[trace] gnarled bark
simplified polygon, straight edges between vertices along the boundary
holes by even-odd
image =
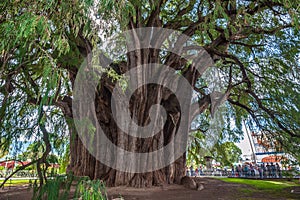
[[[152,106],[157,104],[164,107],[166,114],[166,120],[160,131],[153,133],[153,137],[141,138],[131,136],[129,132],[134,131],[131,126],[125,131],[120,129],[113,116],[114,109],[119,106],[119,110],[124,109],[120,105],[115,105],[114,101],[123,101],[123,99],[112,99],[112,95],[115,84],[107,75],[103,75],[95,93],[95,112],[96,118],[94,119],[99,125],[110,142],[123,149],[129,152],[144,153],[153,152],[158,150],[169,144],[176,137],[179,142],[172,144],[171,149],[168,155],[172,157],[177,152],[183,153],[171,163],[163,168],[148,172],[144,172],[138,173],[126,171],[119,171],[104,164],[91,155],[91,152],[83,144],[73,125],[69,123],[71,139],[70,151],[71,157],[68,169],[78,176],[88,176],[93,179],[101,179],[105,181],[108,186],[113,186],[126,185],[136,187],[148,187],[154,185],[181,183],[181,179],[185,174],[185,151],[191,119],[189,117],[191,107],[192,89],[195,84],[197,79],[201,75],[192,64],[188,68],[183,71],[182,76],[191,86],[190,90],[182,86],[180,79],[175,80],[171,80],[166,75],[169,69],[163,68],[159,72],[154,70],[150,67],[147,69],[142,69],[142,74],[136,74],[135,79],[129,81],[135,81],[143,83],[144,79],[150,74],[159,73],[158,83],[168,82],[172,83],[173,90],[184,96],[187,101],[182,106],[174,92],[162,86],[164,84],[144,84],[135,90],[127,103],[129,103],[130,117],[134,120],[136,124],[142,127],[148,125],[151,120],[155,120],[159,121],[161,117],[159,111],[153,115],[156,117],[150,120],[149,112]],[[148,49],[140,49],[127,53],[127,60],[126,64],[122,63],[109,65],[119,74],[123,74],[137,66],[152,63],[159,63],[159,52],[150,48]],[[149,156],[146,163],[137,163],[151,168],[152,163],[162,163],[165,157],[156,155],[156,157]],[[93,151],[93,155],[104,154],[109,156],[114,153],[106,148],[106,144],[102,144],[101,148]],[[186,61],[176,63],[177,57],[174,53],[175,57],[168,65],[177,70],[187,65]],[[122,156],[117,154],[113,159],[114,165],[122,165],[128,163]],[[200,112],[207,108],[210,102],[209,98],[205,97],[199,106]],[[98,138],[91,142],[97,144],[101,143]],[[72,105],[69,102],[69,109],[63,109],[69,112]],[[84,85],[81,90],[88,90]],[[210,66],[206,66],[201,69],[204,70]],[[188,114],[183,115],[183,111]],[[166,62],[170,62],[168,58]],[[72,83],[74,87],[74,79]]]
[[[157,150],[170,142],[174,137],[179,124],[180,112],[175,98],[171,96],[164,101],[156,98],[144,99],[144,101],[136,97],[130,102],[130,106],[137,118],[139,124],[144,124],[149,120],[146,113],[150,110],[148,109],[159,100],[163,106],[164,105],[168,115],[167,119],[162,131],[151,138],[142,139],[133,137],[119,130],[112,116],[111,105],[111,94],[103,85],[100,90],[103,90],[96,97],[96,108],[98,121],[106,135],[112,142],[128,151],[137,152],[149,152]],[[151,172],[141,173],[131,173],[118,171],[107,166],[95,159],[83,145],[74,128],[71,137],[71,144],[70,148],[71,158],[69,169],[71,171],[78,176],[88,176],[93,179],[101,179],[105,181],[108,186],[126,185],[136,187],[148,187],[154,185],[177,183],[180,184],[181,179],[185,174],[185,155],[183,155],[173,163],[162,169]],[[152,98],[155,93],[161,93],[163,89],[158,87],[150,86],[147,87],[147,91],[152,94]],[[152,162],[160,162],[160,158],[152,158]],[[137,108],[143,108],[142,112]],[[177,147],[173,147],[175,152]]]

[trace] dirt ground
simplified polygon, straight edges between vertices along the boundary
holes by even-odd
[[[196,178],[195,180],[200,183],[204,185],[204,189],[200,191],[192,190],[185,188],[181,185],[169,185],[165,186],[142,189],[123,187],[118,187],[108,188],[107,191],[110,200],[122,196],[126,200],[203,200],[244,200],[248,199],[263,200],[269,199],[276,200],[282,200],[286,199],[293,200],[300,200],[300,193],[291,193],[291,189],[300,190],[300,188],[289,188],[281,192],[263,192],[257,191],[251,192],[251,186],[242,185],[231,183],[226,183],[222,181],[217,179],[207,178]],[[17,187],[6,188],[0,190],[0,200],[31,200],[32,191],[28,187],[24,186],[19,186]]]

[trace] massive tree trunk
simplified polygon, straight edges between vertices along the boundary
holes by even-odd
[[[185,161],[186,163],[185,151],[192,114],[191,109],[192,89],[195,84],[199,74],[194,64],[185,69],[181,74],[192,87],[188,88],[184,87],[182,79],[171,79],[166,75],[171,70],[163,67],[158,69],[153,66],[148,66],[148,68],[141,68],[141,72],[136,72],[130,75],[136,77],[133,80],[129,79],[129,84],[139,84],[144,82],[146,77],[159,72],[159,78],[156,81],[160,84],[143,84],[134,90],[129,100],[123,99],[122,95],[116,99],[112,98],[116,83],[106,74],[101,74],[101,80],[95,88],[89,88],[89,83],[83,84],[79,90],[83,91],[82,96],[89,97],[88,91],[91,89],[94,94],[92,101],[88,101],[82,106],[94,106],[94,113],[90,114],[87,110],[82,111],[81,105],[78,106],[78,110],[85,112],[86,116],[90,115],[94,117],[93,124],[98,123],[99,127],[96,127],[95,136],[89,136],[89,139],[80,137],[72,123],[69,121],[70,133],[70,155],[71,157],[68,169],[78,176],[88,176],[93,179],[100,179],[105,181],[108,186],[113,186],[124,185],[136,187],[148,187],[154,185],[180,183],[182,178],[185,174]],[[116,64],[110,64],[109,67],[114,69],[119,74],[123,74],[139,66],[151,63],[160,63],[159,55],[159,51],[149,48],[132,51],[127,53],[127,61]],[[129,104],[130,117],[138,126],[143,127],[148,125],[153,119],[156,126],[162,128],[157,130],[152,130],[152,137],[141,138],[133,136],[129,133],[138,131],[130,123],[125,131],[119,126],[114,117],[113,113],[120,111],[125,112],[126,103]],[[120,154],[116,154],[110,149],[108,144],[102,142],[103,137],[98,137],[100,128],[101,128],[110,142],[126,151],[138,153],[149,153],[157,151],[168,145],[170,148],[161,154],[152,155],[144,159],[135,161],[136,163],[128,161]],[[179,56],[171,53],[167,59],[168,65],[177,70],[183,68],[187,62],[182,60]],[[161,125],[161,110],[156,110],[150,115],[151,110],[154,105],[161,105],[165,111],[165,123]],[[110,161],[114,167],[110,166],[100,161],[97,156],[99,154],[112,157]],[[207,108],[210,102],[206,96],[197,108],[200,112]],[[136,171],[132,171],[132,165],[136,165],[154,170]],[[173,160],[167,165],[157,169],[165,160]],[[120,117],[121,122],[128,123],[128,116]],[[74,87],[74,75],[77,73],[71,72],[71,80]],[[170,85],[171,89],[164,87],[164,82]],[[185,99],[185,103],[180,102],[178,98]],[[87,136],[89,134],[87,128],[79,131],[86,131]],[[121,164],[124,170],[118,170]],[[180,94],[181,97],[175,95],[174,92]],[[181,152],[180,156],[173,157],[179,153]],[[72,118],[74,113],[68,115]],[[69,103],[69,108],[73,105]],[[178,74],[173,72],[173,75]]]
[[[130,106],[139,124],[145,124],[148,119],[148,112],[150,107],[156,103],[162,104],[165,108],[167,112],[167,119],[163,129],[153,137],[144,139],[136,138],[125,133],[118,129],[118,127],[112,115],[111,106],[111,92],[103,85],[96,96],[95,104],[97,113],[97,119],[106,135],[113,143],[128,151],[139,152],[149,152],[157,150],[170,142],[174,137],[179,124],[180,112],[178,104],[175,97],[171,95],[168,99],[164,100],[155,97],[164,89],[153,85],[148,85],[146,88],[149,95],[137,96],[130,101]],[[118,171],[107,166],[99,161],[93,156],[92,156],[82,143],[80,137],[76,134],[76,130],[73,128],[71,136],[71,144],[70,148],[71,158],[71,162],[69,168],[76,176],[88,176],[93,179],[101,179],[105,181],[108,186],[128,185],[135,187],[145,187],[154,185],[158,185],[166,183],[180,183],[181,179],[185,173],[185,155],[183,155],[173,163],[162,169],[151,172],[141,173],[134,173]],[[160,162],[161,158],[152,158],[152,162]],[[118,163],[122,165],[122,161]],[[186,138],[181,139],[186,140]],[[176,148],[174,147],[174,152]]]
[[[105,181],[107,185],[111,186],[124,185],[128,185],[136,187],[142,187],[162,184],[165,183],[179,183],[185,172],[185,155],[183,155],[172,164],[160,170],[146,173],[131,173],[118,171],[106,166],[95,159],[83,145],[75,130],[73,130],[71,137],[71,150],[70,148],[71,157],[70,170],[74,172],[75,175],[80,176],[88,176],[93,179],[101,179]],[[178,118],[179,112],[170,113],[172,108],[169,106],[168,117],[163,130],[152,138],[140,139],[135,138],[120,131],[112,117],[110,106],[110,92],[103,88],[101,95],[97,96],[97,117],[102,128],[109,139],[115,144],[120,146],[126,150],[138,152],[145,152],[157,150],[165,145],[173,138],[176,133],[176,129],[178,125],[174,119]],[[152,104],[153,99],[152,98],[141,103],[141,99],[136,100],[130,104],[133,108],[139,105],[143,105]],[[142,120],[145,116],[142,114],[138,120]],[[161,158],[154,158],[153,161],[157,160],[158,163]],[[141,111],[139,113],[145,113],[147,112]],[[170,103],[166,103],[166,105],[170,105]]]

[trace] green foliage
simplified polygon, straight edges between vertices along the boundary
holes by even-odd
[[[33,142],[35,143],[31,143],[23,153],[19,155],[19,158],[24,161],[26,161],[30,159],[30,160],[34,160],[42,156],[43,150],[42,152],[43,148],[43,143],[41,142]]]
[[[85,177],[76,177],[70,174],[66,176],[59,176],[52,179],[48,179],[47,183],[41,186],[37,186],[37,182],[35,182],[33,186],[34,192],[32,199],[37,200],[41,200],[45,199],[52,200],[58,199],[59,200],[66,200],[70,198],[70,195],[72,183],[77,182],[77,185],[75,190],[74,199],[91,200],[107,200],[107,197],[105,185],[102,181],[98,180],[94,181],[89,180],[89,178]]]
[[[192,124],[192,128],[196,130],[190,133],[189,136],[187,152],[187,164],[190,165],[193,161],[196,165],[200,164],[205,164],[204,156],[212,156],[215,161],[220,162],[222,166],[229,166],[234,163],[239,161],[239,159],[242,153],[240,149],[235,145],[235,142],[238,142],[243,132],[241,131],[242,127],[241,122],[234,121],[235,115],[241,116],[231,110],[228,104],[224,104],[226,105],[219,107],[218,111],[212,119],[209,113],[203,113],[199,116],[196,119]]]
[[[11,93],[3,92],[0,96],[2,103],[0,115],[1,120],[5,116],[3,123],[1,123],[1,136],[7,140],[1,142],[0,148],[8,147],[14,139],[25,137],[26,140],[34,138],[38,139],[39,120],[42,109],[48,109],[47,118],[44,123],[52,124],[54,120],[56,122],[50,126],[55,133],[65,132],[65,126],[64,118],[58,108],[50,107],[60,96],[66,95],[71,91],[67,73],[65,69],[58,66],[59,61],[61,66],[75,67],[69,64],[76,63],[76,66],[80,61],[79,51],[74,50],[74,45],[76,46],[78,34],[89,35],[91,28],[85,26],[89,20],[85,14],[92,2],[86,1],[74,1],[70,7],[70,2],[59,2],[51,0],[52,1],[23,1],[17,2],[5,1],[1,1],[0,5],[1,9],[0,18],[0,31],[2,38],[0,48],[1,62],[1,75],[0,88],[4,89],[9,80],[14,81],[14,88],[19,87]],[[53,134],[53,137],[61,138],[61,134]],[[85,31],[79,31],[83,26]],[[56,138],[51,138],[54,142]]]
[[[225,142],[221,140],[217,140],[215,144],[211,147],[207,147],[205,144],[206,140],[205,139],[205,135],[199,132],[196,132],[191,134],[190,141],[190,145],[188,146],[187,157],[187,165],[195,164],[197,165],[201,164],[205,164],[204,156],[212,156],[215,161],[219,162],[223,166],[230,166],[230,165],[239,161],[242,154],[242,151],[233,143],[235,142],[228,142],[230,141]]]
[[[105,184],[100,180],[96,180],[92,181],[88,180],[89,181],[82,181],[78,184],[76,192],[76,196],[84,200],[95,200],[93,199],[102,200],[107,200],[108,198],[106,193]]]
[[[59,161],[58,162],[60,166],[59,169],[59,174],[63,174],[66,173],[67,167],[69,163],[70,158],[69,154],[70,156],[70,148],[69,144],[71,143],[68,143],[66,147],[66,151],[64,151],[63,155],[59,157]]]
[[[0,159],[4,157],[8,154],[8,150],[7,149],[3,149],[3,151],[0,147]]]
[[[216,161],[221,163],[222,166],[229,166],[233,164],[233,163],[237,163],[240,160],[242,153],[241,149],[236,146],[233,142],[227,142],[220,144],[216,144],[213,151],[213,156]]]
[[[60,177],[56,177],[53,179],[49,179],[46,184],[39,187],[36,181],[33,186],[34,193],[32,199],[38,200],[47,199],[55,199],[64,200],[68,199],[69,194],[72,183],[74,177],[73,176],[69,176],[65,177],[66,176],[62,176]]]

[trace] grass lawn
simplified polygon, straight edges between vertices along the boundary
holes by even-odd
[[[31,180],[31,183],[29,179],[18,179],[16,180],[9,180],[5,183],[4,187],[11,186],[26,185],[24,184],[34,183],[34,180]],[[0,184],[2,184],[3,180],[0,180]]]
[[[290,187],[296,186],[300,186],[300,184],[297,184],[296,181],[285,181],[277,180],[279,181],[263,180],[244,179],[238,178],[222,178],[221,180],[225,182],[236,183],[250,185],[259,190],[281,190]]]
[[[290,192],[292,188],[296,186],[300,186],[298,180],[291,181],[283,180],[256,180],[252,179],[232,178],[217,178],[225,182],[251,186],[249,187],[242,187],[238,189],[239,193],[241,193],[236,195],[241,195],[242,193],[243,198],[239,198],[237,199],[243,200],[254,199],[251,197],[255,197],[258,199],[265,199],[266,197],[271,198],[278,198],[280,199],[284,197],[286,199],[298,199],[298,195],[300,194],[293,194]]]

